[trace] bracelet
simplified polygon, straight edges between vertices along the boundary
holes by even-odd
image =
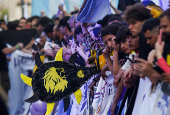
[[[19,45],[16,45],[17,48],[20,49]]]

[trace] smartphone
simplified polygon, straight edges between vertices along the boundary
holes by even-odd
[[[134,56],[132,55],[133,60],[130,59],[129,56],[125,56],[127,60],[129,60],[131,63],[138,63],[136,60],[134,60]],[[134,60],[134,61],[133,60]]]
[[[134,61],[133,61],[128,57],[130,56],[125,56],[127,60],[128,60],[132,63],[134,63]]]

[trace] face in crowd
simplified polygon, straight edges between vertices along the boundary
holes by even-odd
[[[147,30],[144,34],[144,35],[147,40],[147,45],[148,43],[151,47],[155,48],[155,44],[156,44],[159,32],[157,31],[153,31]]]
[[[107,47],[113,50],[114,48],[114,44],[113,43],[116,37],[115,35],[109,34],[107,35],[102,37],[103,41]]]
[[[165,42],[170,43],[170,21],[167,16],[164,16],[164,17],[160,19],[161,23],[160,26],[161,24],[162,34]]]
[[[129,47],[131,51],[136,51],[136,53],[139,49],[139,36],[129,36],[128,41]]]
[[[129,44],[128,43],[128,39],[124,39],[126,40],[120,42],[120,47],[121,49],[120,50],[125,52],[127,55],[130,51]]]
[[[64,26],[61,26],[59,29],[62,35],[65,35],[66,33],[66,28],[68,27]]]
[[[139,21],[132,19],[129,24],[129,28],[133,36],[136,36],[140,34],[142,29],[142,27],[145,21]]]
[[[25,19],[21,19],[19,23],[19,26],[23,27],[21,28],[23,29],[27,29],[27,20]]]

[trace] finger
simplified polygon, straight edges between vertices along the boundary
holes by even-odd
[[[132,69],[129,73],[128,78],[131,78],[132,76],[133,71]]]
[[[164,40],[162,43],[162,46],[166,45],[165,44]]]
[[[123,60],[122,58],[119,62],[119,63],[123,61]]]
[[[162,43],[162,29],[160,29],[160,33],[158,39],[160,46]]]
[[[82,46],[82,42],[80,42],[79,45]]]
[[[139,66],[141,68],[146,64],[141,63],[137,63],[136,65],[139,69]]]

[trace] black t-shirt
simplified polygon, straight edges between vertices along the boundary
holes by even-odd
[[[149,45],[147,44],[147,40],[142,33],[139,38],[139,58],[141,58],[147,60],[147,58],[150,52],[153,48]]]
[[[8,71],[7,61],[6,56],[6,55],[2,53],[2,48],[3,50],[6,46],[7,47],[4,41],[0,38],[0,71]]]

